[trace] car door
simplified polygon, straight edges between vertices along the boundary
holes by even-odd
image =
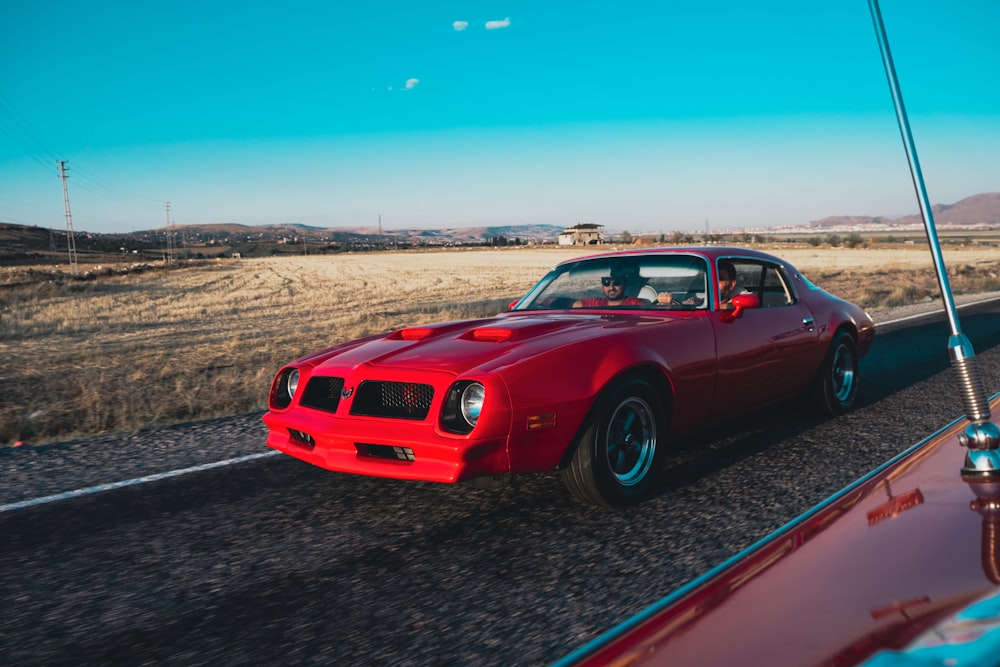
[[[779,266],[769,262],[732,258],[738,276],[737,289],[757,295],[762,307],[743,310],[738,318],[732,318],[732,311],[717,310],[712,313],[717,342],[716,409],[729,413],[744,412],[791,396],[800,391],[813,375],[818,347],[818,332],[811,312],[798,298],[792,284]]]

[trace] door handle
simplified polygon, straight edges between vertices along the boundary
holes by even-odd
[[[815,328],[814,319],[815,318],[809,317],[803,319],[803,326],[808,330],[812,330]]]

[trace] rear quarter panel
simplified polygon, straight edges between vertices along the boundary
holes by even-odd
[[[860,307],[833,295],[818,287],[811,285],[795,273],[800,300],[808,306],[813,313],[817,326],[820,330],[820,340],[828,345],[838,328],[846,326],[856,336],[858,356],[864,356],[869,350],[875,334],[874,324],[869,315]]]

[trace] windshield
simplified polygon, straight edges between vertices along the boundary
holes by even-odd
[[[698,309],[707,307],[706,262],[700,257],[678,254],[586,259],[561,264],[547,275],[515,306],[514,310],[537,310],[574,308],[627,309],[641,308],[656,309],[666,308]]]

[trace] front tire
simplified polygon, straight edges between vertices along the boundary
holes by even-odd
[[[647,497],[654,479],[664,440],[666,417],[661,397],[646,381],[636,378],[619,383],[596,403],[591,413],[590,422],[580,439],[570,464],[562,472],[562,479],[573,496],[579,501],[607,509],[619,509],[636,504]]]
[[[841,331],[834,337],[813,387],[814,406],[821,412],[831,416],[838,416],[850,410],[855,401],[858,388],[858,358],[853,337],[848,333]]]

